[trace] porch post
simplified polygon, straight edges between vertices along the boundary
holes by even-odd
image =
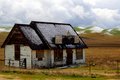
[[[85,50],[83,49],[82,48],[83,52],[83,63],[85,63]]]
[[[55,66],[54,65],[54,50],[51,50],[51,67]]]
[[[63,64],[66,65],[67,54],[65,49],[63,49]]]
[[[71,49],[73,50],[73,55],[72,58],[73,56],[72,60],[73,58],[72,62],[73,60],[72,64],[75,64],[76,62],[76,50],[75,49]]]

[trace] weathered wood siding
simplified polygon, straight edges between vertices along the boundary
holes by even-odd
[[[16,67],[20,67],[19,64],[19,60],[15,60],[15,49],[14,45],[6,45],[5,48],[5,65],[8,65]],[[21,45],[20,48],[20,59],[26,58],[26,68],[29,69],[31,68],[31,50],[29,46],[25,46]],[[10,61],[10,62],[9,63],[9,61]]]
[[[54,50],[45,50],[44,53],[44,59],[40,61],[38,61],[38,59],[36,57],[36,51],[34,51],[36,50],[32,51],[32,64],[33,68],[36,67],[36,68],[45,67],[53,67],[59,65],[64,65],[62,66],[66,65],[67,58],[67,54],[65,48],[63,51],[63,60],[61,61],[54,61]],[[85,63],[85,52],[83,49],[83,59],[78,59],[80,60],[76,59],[76,51],[77,50],[73,49],[73,52],[72,57],[73,55],[72,60],[73,58],[72,62],[73,60],[72,64],[76,64]]]
[[[32,67],[34,68],[47,67],[47,62],[48,64],[47,58],[47,54],[45,50],[43,54],[45,55],[44,56],[42,60],[38,60],[38,58],[36,58],[36,50],[33,50],[32,53]]]
[[[63,50],[63,61],[60,61],[54,62],[54,51],[52,50],[44,50],[44,56],[43,60],[39,61],[38,60],[36,57],[36,52],[34,49],[32,52],[32,60],[33,68],[36,67],[53,67],[57,65],[65,65],[66,63],[66,52],[67,51]]]
[[[14,45],[6,45],[5,48],[5,65],[10,66],[8,65],[12,66],[19,67],[19,61],[16,61],[15,58],[15,53],[14,55],[15,51],[14,48],[15,50]]]
[[[20,48],[20,59],[26,59],[26,67],[27,69],[31,69],[31,51],[32,51],[29,46],[25,46],[21,45]]]
[[[22,59],[26,58],[26,68],[29,69],[33,68],[48,67],[53,67],[59,65],[66,65],[67,58],[67,54],[65,48],[63,51],[63,59],[64,60],[60,61],[55,62],[54,59],[54,50],[44,50],[44,54],[43,52],[44,56],[43,59],[39,61],[36,57],[36,50],[31,50],[29,46],[26,46],[20,45],[20,59]],[[9,59],[10,61],[10,66],[19,67],[19,61],[17,60],[15,60],[15,49],[14,45],[6,45],[5,48],[5,65],[9,65]],[[76,51],[77,50],[73,49],[72,58],[72,64],[86,63],[85,62],[85,52],[83,49],[83,59],[76,59]]]
[[[14,59],[14,45],[6,45],[5,48],[5,65],[9,65],[9,59]]]

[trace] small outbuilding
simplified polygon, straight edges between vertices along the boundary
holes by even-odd
[[[85,63],[85,52],[84,48],[87,48],[87,46],[82,39],[76,32],[70,24],[64,23],[45,22],[42,22],[32,21],[29,25],[25,24],[15,24],[8,36],[4,42],[2,46],[2,48],[5,48],[4,54],[5,58],[5,65],[9,65],[9,66],[25,68],[29,69],[34,68],[43,68],[61,66]]]

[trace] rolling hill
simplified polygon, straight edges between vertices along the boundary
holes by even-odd
[[[92,46],[90,47],[95,46],[103,46],[114,47],[112,46],[116,47],[120,46],[120,28],[105,29],[100,27],[95,26],[91,26],[89,27],[75,27],[75,29],[80,36],[82,36],[83,39],[89,47]]]
[[[0,27],[0,32],[11,32],[9,31],[13,28],[11,27]]]
[[[120,28],[114,28],[106,29],[96,26],[91,26],[89,27],[75,27],[75,29],[78,33],[79,34],[84,34],[95,33],[99,33],[109,35],[115,35],[113,36],[119,35],[120,37]]]

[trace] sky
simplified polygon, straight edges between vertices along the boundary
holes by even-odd
[[[60,22],[69,23],[74,26],[97,26],[105,28],[119,27],[120,25],[120,0],[0,0],[0,25],[3,26],[13,26],[15,23],[28,24],[31,22],[29,21],[45,21],[56,22]]]

